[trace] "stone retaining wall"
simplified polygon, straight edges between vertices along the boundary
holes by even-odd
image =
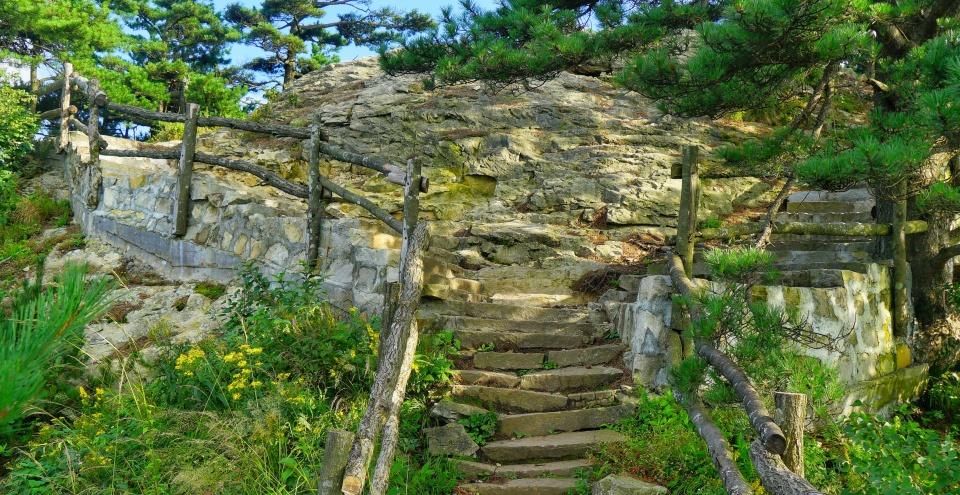
[[[304,201],[258,183],[255,177],[197,164],[191,188],[192,209],[186,234],[181,238],[172,236],[176,193],[176,165],[175,161],[140,158],[101,157],[100,184],[84,163],[88,156],[85,136],[76,134],[71,141],[76,145],[62,158],[75,218],[85,234],[103,239],[124,254],[138,257],[169,278],[180,280],[231,280],[244,262],[252,262],[268,275],[301,271],[306,249],[306,206]],[[385,283],[397,280],[398,237],[388,234],[374,221],[353,217],[324,219],[322,232],[321,263],[324,284],[332,301],[345,308],[353,306],[376,315],[380,311]],[[143,144],[122,139],[106,138],[111,149],[135,149]],[[97,199],[95,208],[88,207],[88,190]]]
[[[927,375],[927,366],[912,363],[909,347],[905,343],[895,341],[892,331],[890,280],[888,266],[869,263],[866,273],[841,270],[842,285],[831,287],[762,286],[755,288],[753,295],[774,307],[794,309],[813,328],[838,340],[836,350],[808,349],[808,354],[836,367],[849,392],[842,405],[843,412],[850,412],[859,400],[870,410],[881,410],[899,401],[915,397],[922,391]],[[651,275],[634,280],[631,290],[620,294],[620,302],[608,300],[605,305],[629,350],[625,353],[625,365],[633,370],[636,383],[652,388],[662,388],[668,384],[667,366],[671,358],[670,353],[679,348],[679,336],[672,328],[672,285],[668,275]]]

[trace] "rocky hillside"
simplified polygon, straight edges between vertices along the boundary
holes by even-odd
[[[258,112],[257,118],[305,126],[318,119],[331,142],[402,163],[408,156],[421,159],[432,188],[423,201],[424,215],[434,220],[435,238],[443,247],[459,253],[462,265],[477,268],[492,264],[549,266],[556,259],[617,262],[642,258],[642,247],[672,234],[676,223],[680,181],[670,179],[671,164],[679,162],[682,144],[698,144],[705,149],[703,169],[717,171],[721,169],[711,150],[763,130],[743,123],[676,119],[660,113],[651,102],[596,78],[565,73],[538,88],[490,93],[480,84],[450,86],[428,92],[418,76],[387,77],[372,58],[328,67],[299,79],[290,90]],[[232,153],[278,169],[289,177],[304,180],[306,174],[301,145],[293,140],[272,140],[224,131],[204,136],[202,145],[219,153]],[[726,215],[757,202],[772,186],[752,177],[706,180],[703,217]],[[340,182],[372,195],[390,211],[400,211],[398,188],[363,170],[352,170],[343,164],[329,163],[322,168]],[[356,207],[336,202],[328,210],[334,216],[361,214]]]

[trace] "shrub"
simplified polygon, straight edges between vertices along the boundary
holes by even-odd
[[[446,458],[428,458],[419,465],[410,458],[404,455],[397,455],[391,469],[388,495],[448,495],[455,492],[455,488],[462,477],[451,460]]]
[[[57,278],[53,286],[41,289],[39,286],[28,284],[12,296],[12,308],[9,315],[0,320],[0,383],[4,384],[0,389],[0,436],[11,433],[27,412],[43,395],[45,384],[63,378],[58,374],[66,367],[79,364],[78,350],[84,339],[83,330],[87,324],[101,317],[111,305],[107,294],[112,286],[107,279],[88,279],[83,266],[71,266]]]
[[[30,93],[10,87],[5,80],[0,79],[0,170],[16,171],[23,168],[23,161],[32,149],[34,136],[39,128],[37,117],[26,107],[34,97]]]
[[[195,292],[202,295],[211,300],[216,300],[223,296],[226,292],[226,286],[219,283],[204,281],[196,284],[195,288]]]
[[[497,414],[492,412],[474,414],[459,420],[459,423],[464,426],[465,430],[474,442],[481,446],[494,436],[499,422]]]
[[[860,493],[866,495],[877,495],[893,493],[904,495],[920,495],[956,493],[960,492],[960,470],[955,469],[960,463],[960,447],[954,438],[920,426],[901,411],[888,420],[861,413],[852,414],[844,425],[849,455],[847,467],[847,489],[849,493]]]
[[[960,418],[960,372],[947,372],[933,380],[927,392],[927,402],[931,409],[941,412],[949,421],[954,421]]]

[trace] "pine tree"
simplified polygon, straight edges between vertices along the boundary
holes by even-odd
[[[228,43],[239,40],[239,33],[224,22],[212,3],[194,0],[122,0],[114,5],[125,24],[133,33],[129,38],[126,51],[133,63],[127,67],[141,67],[150,82],[162,82],[165,86],[166,97],[155,87],[141,87],[160,111],[180,111],[191,95],[189,85],[196,79],[201,79],[208,87],[211,83],[211,77],[219,78],[223,86],[229,85],[222,68],[229,62],[228,53]],[[108,61],[113,65],[122,65],[122,59]],[[219,101],[212,103],[222,106],[225,102]],[[131,80],[134,85],[139,81]]]
[[[271,75],[283,74],[282,85],[287,88],[296,77],[337,60],[334,52],[350,43],[374,47],[400,41],[403,36],[422,31],[433,24],[429,16],[415,11],[404,13],[388,8],[371,10],[369,0],[267,0],[257,9],[236,4],[230,5],[226,12],[227,19],[244,32],[244,41],[265,51],[267,55],[253,60],[245,65],[249,69]],[[329,7],[351,8],[349,12],[339,14],[336,20],[325,19]]]
[[[402,50],[382,53],[381,64],[388,73],[427,72],[439,84],[481,80],[496,86],[550,78],[564,70],[578,71],[602,61],[618,59],[624,63],[614,74],[619,85],[655,99],[667,111],[678,115],[717,117],[737,111],[778,111],[790,117],[767,138],[723,151],[724,157],[751,167],[761,163],[782,165],[781,171],[813,186],[840,189],[866,183],[880,200],[879,222],[891,222],[894,202],[907,200],[911,217],[927,219],[930,231],[910,238],[914,304],[922,332],[945,323],[949,310],[943,287],[952,282],[952,259],[960,254],[960,235],[949,228],[960,211],[960,21],[960,3],[952,0],[881,1],[803,0],[707,0],[685,1],[599,0],[506,0],[494,11],[482,12],[469,0],[463,0],[461,15],[445,10],[440,28],[406,41]],[[860,84],[873,94],[866,122],[830,126],[839,82]]]

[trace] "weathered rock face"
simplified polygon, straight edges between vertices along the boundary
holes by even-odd
[[[549,304],[581,304],[587,300],[570,288],[575,280],[607,263],[642,258],[638,235],[663,240],[675,229],[680,180],[670,179],[671,166],[680,160],[680,144],[702,145],[705,168],[718,168],[712,149],[745,136],[748,126],[672,118],[660,114],[648,101],[598,78],[566,74],[536,89],[489,94],[481,85],[461,85],[425,92],[419,76],[387,77],[372,58],[333,66],[303,77],[289,91],[258,113],[265,119],[301,126],[319,121],[332,144],[402,162],[409,157],[419,158],[432,185],[421,201],[422,216],[432,220],[433,245],[454,254],[449,261],[477,271],[475,278],[491,300]],[[178,278],[230,278],[238,264],[249,259],[270,272],[298,269],[305,250],[305,203],[261,184],[254,177],[199,165],[193,179],[188,233],[182,238],[171,238],[176,166],[173,161],[102,157],[102,184],[75,163],[71,167],[77,205],[99,197],[100,203],[94,211],[77,206],[77,215],[87,232],[96,232]],[[396,274],[385,266],[396,259],[396,238],[389,235],[359,207],[334,200],[326,208],[323,256],[326,279],[335,300],[377,312],[385,282]],[[238,157],[276,170],[292,180],[305,181],[304,151],[302,142],[221,130],[200,135],[199,149],[219,155]],[[756,203],[771,187],[754,178],[706,179],[703,217],[722,215],[738,207]],[[399,188],[367,170],[331,161],[321,165],[322,171],[340,183],[365,194],[388,211],[399,214],[401,207]],[[131,148],[141,144],[109,139],[111,148]],[[428,283],[427,293],[444,295],[450,288]],[[72,140],[85,155],[86,137]]]

